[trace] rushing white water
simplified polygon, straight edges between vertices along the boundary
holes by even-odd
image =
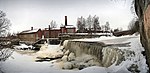
[[[87,42],[82,42],[72,41],[68,41],[67,46],[65,46],[65,49],[69,49],[72,53],[73,51],[77,57],[81,56],[82,54],[86,54],[91,55],[97,57],[98,62],[99,62],[101,63],[103,67],[108,67],[114,63],[116,62],[116,64],[122,63],[120,62],[123,61],[123,57],[122,52],[121,50],[115,47],[116,48],[112,47],[103,47],[103,43],[99,43]]]

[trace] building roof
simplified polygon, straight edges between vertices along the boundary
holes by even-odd
[[[75,28],[75,26],[71,25],[65,25],[61,27],[70,28]]]
[[[51,28],[50,30],[60,30],[60,28]],[[50,29],[48,28],[46,28],[44,29],[41,30],[48,30]]]
[[[20,34],[30,33],[34,33],[38,31],[40,29],[35,29],[31,30],[26,30],[21,32]]]

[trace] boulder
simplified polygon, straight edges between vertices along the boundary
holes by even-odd
[[[68,56],[70,52],[68,49],[64,54],[65,55],[67,55]]]
[[[64,64],[62,68],[65,69],[73,69],[73,63],[69,62],[68,62],[64,63]]]
[[[61,58],[63,60],[61,61],[67,62],[68,61],[68,57],[69,56],[65,55]]]

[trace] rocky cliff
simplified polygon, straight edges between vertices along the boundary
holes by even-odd
[[[140,28],[141,42],[142,44],[145,49],[144,55],[145,54],[146,55],[147,63],[149,66],[150,69],[150,4],[149,6],[150,0],[134,0],[134,3],[135,11],[139,19],[139,27],[140,25],[139,30]]]

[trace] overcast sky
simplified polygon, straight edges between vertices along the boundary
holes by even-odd
[[[10,19],[10,20],[12,24],[10,31],[12,32],[16,32],[29,29],[32,27],[37,28],[47,28],[50,23],[51,20],[55,20],[58,25],[59,23],[59,26],[62,22],[64,25],[64,17],[65,15],[68,16],[68,24],[72,25],[76,25],[77,19],[78,17],[82,16],[86,18],[90,15],[94,16],[95,15],[99,16],[100,25],[102,25],[106,23],[106,21],[109,21],[111,27],[113,28],[122,27],[123,29],[127,29],[127,26],[133,17],[133,14],[132,14],[130,9],[131,5],[131,0],[113,0],[115,1],[109,0],[0,0],[0,10],[4,11],[7,15],[7,18]]]

